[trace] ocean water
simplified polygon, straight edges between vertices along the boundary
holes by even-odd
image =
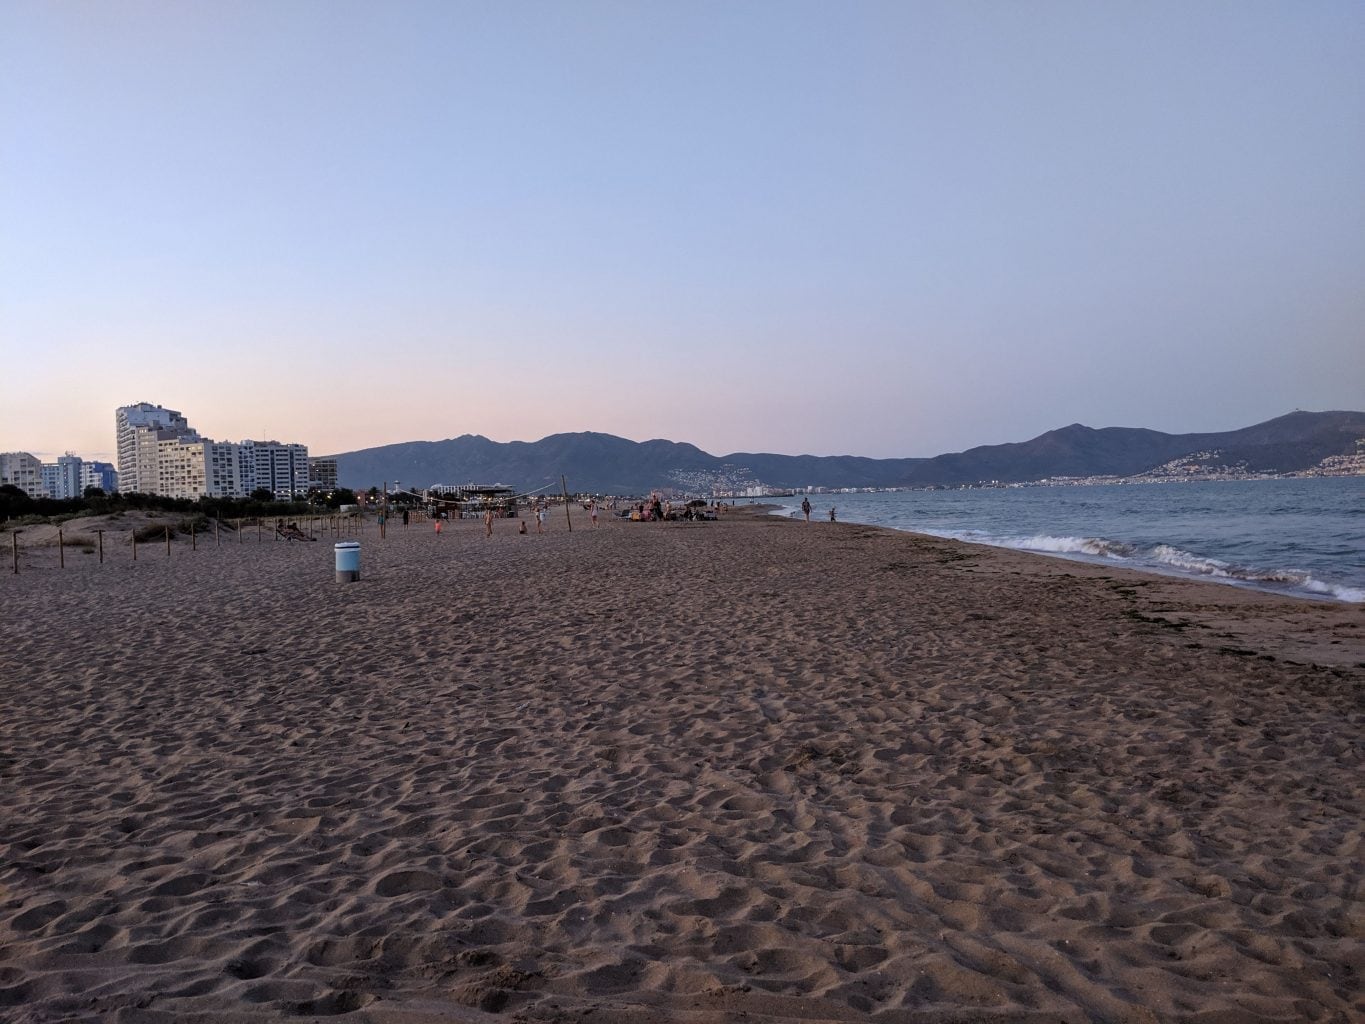
[[[1196,578],[1286,594],[1355,603],[1365,602],[1365,476],[1217,482],[812,495],[812,520],[827,521],[830,505],[837,507],[839,521],[862,523],[1130,568]],[[799,515],[799,496],[780,499],[779,515]]]

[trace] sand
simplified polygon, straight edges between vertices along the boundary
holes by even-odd
[[[188,542],[98,556],[31,549],[0,585],[0,1020],[265,1021],[344,1015],[354,1021],[812,1022],[1355,1021],[1365,1019],[1365,905],[1362,901],[1365,612],[843,524],[804,524],[741,511],[704,525],[565,522],[560,510],[543,536],[461,522],[437,538],[426,523],[362,535],[362,580],[336,584],[330,533],[318,544]]]

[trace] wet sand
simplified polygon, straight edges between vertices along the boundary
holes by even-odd
[[[719,524],[565,523],[561,508],[540,537],[502,521],[490,541],[476,522],[364,532],[360,582],[336,584],[330,533],[318,544],[204,542],[96,555],[29,550],[0,588],[0,1020],[260,1021],[343,1015],[352,1021],[907,1022],[1351,1021],[1365,1019],[1365,783],[1365,610],[1143,575],[854,525],[781,521],[741,509]]]

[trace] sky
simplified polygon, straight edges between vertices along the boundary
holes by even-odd
[[[1152,2],[610,2],[82,2],[7,0],[0,20],[0,450],[112,459],[115,407],[147,400],[181,411],[205,437],[303,442],[316,455],[473,433],[508,442],[579,430],[692,442],[707,451],[922,456],[1029,438],[1072,422],[1184,432],[1235,429],[1298,409],[1365,409],[1365,5],[1355,0]]]

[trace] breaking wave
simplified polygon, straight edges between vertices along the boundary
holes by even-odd
[[[812,495],[816,519],[824,520],[830,506],[837,504],[839,520],[899,529],[952,539],[1298,596],[1365,604],[1365,567],[1359,557],[1365,543],[1365,480],[1345,477],[1341,480],[1269,481],[1251,484],[1192,484],[1179,487],[1103,487],[1079,489],[982,489],[959,491]],[[800,495],[793,497],[777,513],[799,516]]]
[[[1352,603],[1365,603],[1365,589],[1327,582],[1314,578],[1309,572],[1290,568],[1266,569],[1240,565],[1186,551],[1171,545],[1159,544],[1146,548],[1104,538],[1039,535],[1027,537],[991,537],[977,533],[973,536],[960,536],[956,538],[1001,547],[1095,560],[1118,561],[1131,568],[1150,570],[1185,576],[1201,577],[1268,590],[1297,592]]]
[[[1065,554],[1084,554],[1097,557],[1114,558],[1130,558],[1134,553],[1134,548],[1130,545],[1100,538],[1086,537],[1062,537],[1039,535],[1011,541],[1007,539],[1002,543],[1006,546],[1024,550]]]
[[[1119,564],[1129,568],[1187,577],[1200,578],[1276,592],[1297,594],[1351,603],[1365,603],[1365,588],[1324,581],[1304,570],[1289,568],[1268,569],[1242,565],[1189,551],[1165,543],[1143,546],[1102,537],[1046,534],[1004,535],[976,529],[946,529],[929,527],[898,515],[859,516],[850,509],[849,521],[859,521],[979,544],[1061,556],[1085,561]],[[777,514],[799,515],[799,510],[790,505],[780,509]]]

